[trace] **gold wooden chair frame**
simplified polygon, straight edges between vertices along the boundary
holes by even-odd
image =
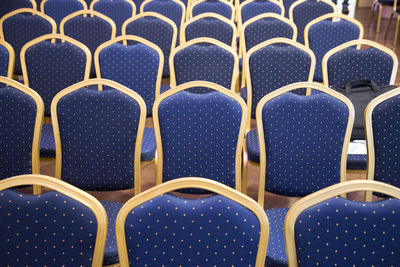
[[[163,157],[163,153],[158,111],[159,106],[162,101],[170,96],[185,90],[195,87],[207,87],[226,95],[239,103],[242,108],[242,113],[241,124],[238,137],[238,141],[236,146],[235,167],[235,189],[242,192],[242,187],[241,189],[242,181],[241,173],[242,171],[242,161],[243,145],[245,133],[245,129],[247,114],[246,104],[242,98],[234,92],[226,89],[224,87],[214,83],[203,81],[192,81],[175,87],[160,95],[156,100],[153,106],[153,118],[156,138],[157,148],[155,161],[156,171],[156,185],[162,184]]]
[[[310,82],[300,82],[285,86],[270,93],[261,99],[257,106],[256,115],[258,138],[260,149],[260,162],[259,177],[260,185],[259,183],[258,201],[259,205],[264,206],[265,179],[266,167],[266,150],[264,138],[264,134],[262,116],[262,109],[267,102],[283,94],[296,89],[305,88],[318,90],[339,100],[347,106],[349,114],[341,156],[340,177],[340,181],[342,182],[346,180],[346,173],[347,153],[349,144],[354,121],[354,109],[353,105],[349,99],[336,91],[318,83]]]
[[[289,11],[289,18],[292,22],[293,20],[293,9],[299,5],[307,1],[308,0],[299,0],[297,1],[296,1],[290,6]],[[336,5],[331,1],[325,0],[318,0],[318,2],[322,2],[326,4],[331,6],[333,8],[333,12],[331,13],[336,13],[337,11]]]
[[[187,20],[190,20],[194,18],[193,15],[193,8],[197,5],[203,2],[205,2],[208,0],[200,0],[196,1],[192,1],[191,5],[188,7],[187,14]],[[219,2],[221,2],[225,4],[230,7],[232,14],[230,19],[232,22],[233,24],[235,17],[235,8],[232,2],[227,0],[219,0]]]
[[[203,178],[181,178],[166,182],[150,189],[131,199],[121,208],[116,220],[116,229],[117,243],[121,266],[129,266],[129,263],[127,249],[125,238],[125,221],[127,216],[131,210],[144,203],[151,200],[156,197],[178,189],[189,188],[199,188],[211,191],[227,198],[245,207],[255,214],[259,221],[260,225],[260,236],[255,266],[259,267],[264,266],[267,249],[269,233],[269,224],[265,213],[255,201],[249,197],[227,186],[212,180]]]
[[[8,52],[9,56],[8,62],[7,77],[11,79],[13,78],[14,67],[15,63],[15,55],[14,50],[11,45],[4,40],[5,39],[0,39],[0,46],[1,46],[5,47]]]
[[[396,25],[394,39],[393,46],[396,46],[397,44],[398,33],[400,24],[400,16],[398,12],[397,11],[397,0],[394,0],[393,9],[393,10],[390,16],[388,26],[387,26],[384,39],[386,40],[392,21],[394,15],[395,13],[397,18],[396,21]],[[377,33],[379,33],[380,22],[382,9],[382,4],[377,1],[376,0],[376,5],[380,6],[379,7],[379,15],[378,20]],[[372,7],[371,9],[371,15],[370,20],[372,19],[373,11]],[[375,5],[375,0],[374,3]]]
[[[382,12],[382,8],[383,6],[388,7],[390,7],[394,9],[394,13],[396,10],[396,0],[394,1],[394,5],[393,6],[389,4],[390,5],[385,5],[381,3],[377,0],[373,0],[372,2],[371,9],[371,13],[368,21],[367,26],[369,26],[371,22],[374,15],[376,6],[378,6],[378,11],[377,24],[376,33],[379,33],[380,31],[381,19]],[[391,17],[389,21],[389,27],[391,22],[392,16]],[[386,36],[385,34],[385,38],[386,40]],[[392,15],[394,14],[390,14]]]
[[[48,176],[36,174],[31,174],[27,175],[22,175],[9,178],[0,181],[0,191],[17,186],[29,185],[33,185],[40,188],[42,186],[58,192],[82,204],[91,210],[97,219],[97,232],[93,256],[92,265],[93,267],[102,266],[107,233],[107,216],[103,206],[98,200],[89,194],[67,183]]]
[[[83,0],[75,0],[78,2],[82,4],[83,8],[83,10],[88,10],[88,8],[86,2]],[[41,4],[40,5],[40,10],[44,15],[45,11],[44,8],[45,2],[49,1],[47,0],[42,0]],[[29,0],[32,1],[34,0]]]
[[[123,0],[130,5],[131,5],[132,9],[132,16],[133,18],[136,14],[136,7],[135,3],[131,0]],[[93,0],[90,4],[89,10],[95,11],[94,9],[94,5],[101,0]]]
[[[303,211],[319,203],[334,197],[347,193],[357,191],[373,191],[385,194],[400,199],[400,189],[390,185],[375,181],[359,180],[354,180],[352,181],[348,181],[330,186],[319,191],[311,194],[297,201],[290,209],[287,214],[285,221],[285,237],[286,251],[288,258],[288,265],[292,267],[296,267],[298,266],[294,232],[295,223],[298,217]]]

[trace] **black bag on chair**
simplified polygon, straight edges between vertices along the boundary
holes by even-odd
[[[360,80],[353,80],[349,81],[345,84],[345,88],[338,90],[340,92],[350,99],[354,106],[355,110],[355,117],[353,129],[351,139],[365,139],[364,124],[364,112],[367,105],[370,101],[376,97],[397,87],[393,85],[378,86],[372,81],[368,79],[364,79]]]

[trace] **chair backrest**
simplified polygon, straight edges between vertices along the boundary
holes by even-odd
[[[1,2],[0,9],[0,18],[9,13],[15,10],[22,8],[31,8],[37,10],[37,5],[35,1],[33,0],[14,0],[8,1],[10,0],[5,0]]]
[[[327,14],[313,20],[307,24],[304,30],[304,37],[305,45],[313,51],[316,57],[316,69],[314,77],[314,81],[322,82],[323,79],[322,74],[322,69],[321,65],[323,56],[330,50],[342,44],[352,40],[362,39],[364,31],[362,24],[358,21],[348,16],[336,13],[330,13],[332,14]]]
[[[145,12],[141,13],[134,17],[124,22],[122,29],[122,35],[133,35],[141,37],[155,44],[162,50],[164,57],[163,76],[168,77],[170,73],[169,68],[169,64],[168,60],[172,49],[176,47],[177,33],[177,29],[175,23],[171,20],[157,13],[153,12]]]
[[[225,0],[201,0],[196,2],[192,5],[190,7],[188,10],[188,15],[189,19],[193,18],[201,14],[206,13],[213,13],[218,14],[232,21],[233,22],[235,14],[235,9],[234,5],[230,2]]]
[[[314,75],[315,63],[315,57],[312,51],[304,46],[292,40],[283,38],[274,38],[259,44],[250,49],[245,55],[243,64],[245,69],[247,94],[247,104],[249,115],[248,129],[250,129],[250,122],[251,118],[255,118],[255,110],[260,99],[269,93],[279,88],[295,82],[312,81]],[[287,44],[284,46],[278,44],[280,44]]]
[[[304,30],[307,24],[311,21],[323,15],[330,13],[336,13],[336,5],[331,2],[333,1],[327,0],[300,0],[295,2],[290,6],[289,13],[289,19],[293,21],[297,27],[298,31],[297,42],[304,44]]]
[[[380,86],[383,85],[394,84],[395,82],[398,66],[398,60],[396,54],[391,50],[382,45],[372,41],[362,39],[347,42],[334,48],[327,52],[323,58],[322,63],[323,81],[324,85],[336,88],[343,88],[347,81],[362,79],[370,79]],[[369,48],[363,49],[356,49],[356,46],[360,46],[362,45],[369,46]]]
[[[286,247],[289,266],[310,266],[317,265],[348,266],[396,266],[399,262],[399,256],[397,252],[400,245],[399,239],[400,233],[399,223],[400,219],[397,215],[400,211],[400,189],[380,182],[355,180],[331,186],[297,201],[288,212],[285,223],[285,231]],[[364,202],[348,200],[339,196],[346,193],[370,190],[393,197],[375,202]]]
[[[23,174],[36,173],[40,173],[39,156],[39,143],[44,109],[43,102],[39,95],[31,89],[15,81],[5,77],[0,77],[0,108],[1,112],[0,119],[1,126],[0,137],[0,179]]]
[[[256,114],[258,137],[260,148],[260,180],[258,200],[260,205],[264,204],[264,191],[289,196],[304,196],[331,185],[346,180],[346,166],[347,152],[354,120],[354,108],[350,100],[341,94],[318,83],[300,82],[283,87],[267,95],[261,99],[257,107]],[[306,96],[294,94],[293,91],[300,88],[310,88],[323,92]]]
[[[89,194],[75,187],[54,178],[42,175],[20,175],[0,181],[0,212],[2,220],[2,230],[0,234],[0,256],[5,266],[17,266],[22,263],[26,264],[30,263],[39,266],[44,266],[49,264],[61,266],[70,264],[82,266],[102,266],[107,230],[107,215],[99,201]],[[12,188],[26,185],[44,186],[52,190],[39,195],[24,194],[13,190]]]
[[[235,90],[238,73],[238,56],[236,52],[232,47],[211,38],[198,38],[187,42],[177,47],[172,51],[169,59],[170,69],[170,83],[172,87],[191,81],[199,80],[212,82],[223,86],[229,90]]]
[[[220,15],[213,13],[203,13],[184,23],[180,35],[180,40],[182,44],[187,41],[198,38],[203,37],[207,37],[215,39],[230,46],[236,50],[236,44],[237,34],[236,25],[230,20]]]
[[[140,37],[129,35],[124,35],[109,41],[99,46],[95,53],[94,57],[96,70],[96,77],[103,78],[115,81],[138,93],[144,100],[146,104],[147,116],[151,116],[154,102],[156,98],[160,93],[161,82],[164,57],[160,48],[152,43]]]
[[[128,19],[136,15],[136,8],[135,3],[131,0],[94,0],[90,6],[90,10],[97,11],[105,15],[113,20],[116,26],[116,36],[120,36],[123,23]]]
[[[63,18],[64,18],[70,14],[80,10],[85,10],[89,9],[85,1],[81,0],[44,0],[41,2],[41,6],[40,8],[41,12],[51,17],[56,23],[59,26]]]
[[[209,266],[233,266],[237,264],[249,266],[264,266],[269,234],[269,224],[265,213],[254,200],[224,185],[208,179],[200,178],[182,178],[159,185],[128,201],[121,209],[117,217],[116,225],[117,243],[121,266],[142,265],[152,261],[157,266],[167,265],[172,262],[177,266],[184,266],[190,264]],[[170,193],[175,190],[193,187],[210,191],[214,194],[209,197],[198,199],[191,199],[177,196]]]
[[[246,110],[245,103],[241,97],[221,86],[207,82],[196,81],[183,84],[162,94],[156,101],[153,108],[153,117],[155,128],[157,147],[156,176],[156,184],[177,178],[190,176],[195,177],[211,177],[215,180],[241,191],[241,169],[243,142],[246,119]],[[204,94],[191,93],[185,90],[197,87],[207,87],[211,92]]]
[[[15,51],[15,62],[14,73],[17,75],[22,75],[22,72],[20,60],[20,52],[23,46],[30,41],[45,34],[55,34],[57,31],[57,26],[52,18],[36,10],[27,8],[23,8],[14,11],[4,16],[0,20],[0,38],[11,44]]]
[[[128,88],[113,81],[101,79],[91,79],[70,86],[57,94],[52,102],[51,113],[55,139],[56,151],[56,168],[55,177],[63,180],[85,190],[92,190],[96,191],[130,189],[135,186],[135,193],[140,193],[140,162],[141,148],[146,115],[146,107],[144,101],[139,95]],[[98,85],[103,87],[92,88]]]
[[[285,11],[283,5],[281,1],[271,0],[247,0],[240,5],[239,9],[238,28],[240,32],[242,30],[242,26],[245,22],[254,17],[261,14],[268,13],[274,13],[279,14],[283,16]]]
[[[14,70],[15,54],[12,46],[3,39],[0,39],[0,76],[7,77],[11,79],[13,75]]]

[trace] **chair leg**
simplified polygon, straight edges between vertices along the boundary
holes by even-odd
[[[373,3],[371,7],[371,13],[368,21],[367,26],[369,26],[374,16],[374,12],[375,4]]]
[[[382,12],[382,5],[379,4],[378,6],[379,8],[378,12],[377,27],[376,33],[379,33],[380,31],[381,18]]]
[[[397,19],[395,31],[394,41],[393,45],[396,46],[397,42],[398,32],[399,30],[400,16],[397,16]]]
[[[390,16],[388,26],[387,26],[384,39],[386,40],[387,38],[388,33],[392,22],[393,16],[393,11]]]

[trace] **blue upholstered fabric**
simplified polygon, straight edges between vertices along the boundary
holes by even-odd
[[[232,78],[234,70],[234,57],[231,52],[220,47],[212,44],[205,45],[193,44],[177,52],[174,56],[174,64],[176,80],[176,84],[179,85],[191,81],[201,80],[216,83],[228,89],[231,89]]]
[[[128,215],[125,222],[125,231],[129,261],[136,266],[141,266],[152,263],[156,266],[168,265],[179,266],[254,266],[258,247],[260,226],[257,218],[252,212],[233,201],[219,195],[201,199],[187,199],[165,194],[146,202],[132,210]]]
[[[131,5],[125,0],[100,0],[94,4],[93,9],[105,15],[113,20],[116,25],[116,36],[122,35],[121,34],[121,30],[123,22],[132,16],[133,9]],[[140,8],[140,5],[139,7],[136,8]]]
[[[215,18],[209,17],[205,18],[200,19],[191,22],[186,26],[185,31],[185,37],[187,41],[197,38],[204,37],[208,37],[213,38],[222,42],[232,47],[233,31],[231,26],[223,21]]]
[[[82,15],[71,18],[64,25],[64,34],[82,43],[87,46],[93,56],[98,46],[111,39],[112,37],[112,28],[110,24],[106,21],[99,17],[95,16],[92,17],[90,16],[85,17]],[[96,76],[94,64],[94,60],[92,60],[92,64],[90,74],[91,78]]]
[[[285,14],[283,15],[287,18],[289,18],[289,11],[292,4],[298,0],[283,0],[283,4],[285,9]]]
[[[107,237],[104,254],[103,266],[115,264],[119,262],[118,251],[116,241],[115,224],[118,213],[123,205],[122,203],[117,202],[105,201],[101,201],[101,205],[102,204],[107,214],[108,224]]]
[[[161,84],[160,93],[161,94],[169,90],[170,89],[171,89],[170,85],[166,84]]]
[[[0,89],[0,123],[3,127],[0,127],[0,179],[11,177],[16,175],[32,173],[32,146],[35,123],[37,108],[35,101],[28,95],[12,87],[4,87]]]
[[[265,266],[280,267],[288,266],[285,246],[284,231],[284,224],[286,215],[289,209],[287,208],[276,208],[272,209],[265,210],[265,212],[269,221],[270,226],[269,233],[269,242],[267,251],[266,262]]]
[[[399,133],[400,117],[399,113],[400,105],[400,99],[398,95],[393,97],[382,102],[375,107],[372,114],[372,125],[374,141],[375,159],[375,164],[374,179],[380,181],[399,187],[400,187],[400,179],[399,175],[400,171],[399,162],[399,146],[400,142]]]
[[[256,107],[260,99],[267,94],[277,89],[289,84],[302,81],[307,81],[309,75],[311,64],[311,58],[307,53],[293,46],[283,46],[269,45],[254,52],[249,59],[249,63],[252,91],[252,102],[251,115],[254,119]]]
[[[192,16],[194,17],[200,14],[207,13],[215,13],[225,17],[229,19],[231,19],[233,14],[232,15],[232,10],[230,6],[225,3],[218,0],[206,0],[197,4],[195,2],[192,11]]]
[[[52,32],[52,28],[50,22],[43,18],[39,16],[28,13],[20,13],[6,19],[3,23],[3,32],[5,41],[9,43],[13,47],[15,54],[15,62],[14,73],[17,75],[22,75],[22,71],[20,61],[20,52],[22,47],[28,42],[38,37]]]
[[[50,115],[50,105],[53,98],[57,93],[71,85],[81,81],[84,79],[86,60],[86,54],[79,48],[67,42],[63,43],[57,43],[53,44],[48,41],[43,41],[30,47],[26,50],[25,59],[27,67],[27,71],[29,82],[29,87],[36,91],[43,99],[45,107],[45,114],[46,116]]]
[[[266,168],[265,187],[266,191],[289,196],[304,196],[340,181],[340,170],[342,149],[349,113],[346,105],[342,102],[333,97],[323,93],[309,96],[301,96],[289,92],[278,96],[266,103],[262,110],[262,117],[266,150]]]
[[[314,19],[319,17],[325,14],[332,13],[334,12],[333,7],[321,1],[315,0],[308,0],[296,6],[293,10],[293,17],[292,19],[298,29],[297,42],[304,44],[304,29],[307,24]]]
[[[138,103],[130,97],[116,90],[107,88],[107,90],[99,91],[86,88],[82,88],[67,95],[60,99],[57,106],[57,116],[60,130],[62,159],[62,167],[61,176],[63,180],[85,190],[118,190],[132,188],[134,184],[134,174],[135,148],[140,112]]]
[[[367,168],[367,155],[365,154],[348,154],[347,159],[347,170],[366,170]]]
[[[8,77],[8,72],[10,55],[6,47],[2,45],[0,45],[0,76]],[[0,87],[4,86],[2,85],[4,84],[0,84]]]
[[[267,0],[257,0],[247,4],[242,7],[241,12],[242,19],[242,23],[244,23],[251,18],[264,13],[272,13],[281,14],[281,10],[280,6],[279,6],[274,3]]]
[[[141,161],[148,161],[152,160],[155,156],[156,148],[156,144],[155,133],[153,128],[145,127],[144,131],[142,147],[141,152]]]
[[[334,22],[327,20],[323,20],[309,28],[308,34],[309,42],[309,47],[314,53],[316,57],[316,68],[314,78],[315,81],[322,82],[323,79],[321,65],[323,56],[330,50],[335,47],[346,42],[360,38],[359,37],[360,31],[359,27],[351,22],[346,20],[342,20]]]
[[[163,181],[167,181],[173,179],[181,177],[198,177],[211,178],[231,187],[235,187],[235,158],[241,120],[242,110],[240,104],[235,100],[219,92],[212,92],[205,94],[198,94],[182,91],[165,99],[161,102],[158,110],[163,154]]]
[[[44,13],[52,18],[56,22],[58,27],[59,27],[61,20],[68,15],[80,10],[84,10],[84,6],[79,1],[73,0],[47,0],[44,5]]]
[[[40,143],[40,157],[43,158],[55,158],[55,143],[53,129],[52,124],[43,124],[42,129],[42,131]]]
[[[53,266],[74,265],[91,266],[96,238],[97,232],[97,219],[91,210],[83,204],[61,193],[53,191],[39,195],[24,194],[18,193],[9,189],[0,192],[0,257],[4,266],[21,266],[21,263],[36,266],[55,265]]]
[[[378,2],[384,5],[393,6],[394,5],[394,1],[392,0],[378,0]]]
[[[101,76],[103,78],[115,81],[125,86],[139,94],[145,100],[147,111],[147,116],[151,116],[153,104],[155,100],[158,70],[160,65],[160,58],[156,51],[152,48],[144,44],[140,43],[129,45],[125,45],[118,43],[114,43],[102,49],[99,54],[99,61]]]
[[[291,39],[293,39],[293,28],[288,24],[281,20],[272,17],[270,18],[263,18],[253,22],[251,24],[247,25],[244,32],[245,36],[246,47],[247,51],[256,45],[270,39],[275,38],[281,37]]]
[[[20,8],[33,8],[32,3],[28,0],[4,0],[6,1],[1,1],[0,10],[0,18],[10,12]]]
[[[140,8],[142,4],[145,0],[132,0],[134,3],[136,7],[136,14],[139,14],[140,12]]]
[[[142,18],[136,19],[127,24],[126,29],[126,35],[135,35],[143,38],[157,45],[163,52],[164,58],[163,76],[169,76],[169,58],[171,51],[171,47],[176,47],[174,43],[172,46],[173,30],[172,26],[166,22],[156,17],[151,16],[147,16]]]
[[[300,266],[313,266],[317,265],[326,266],[395,266],[399,264],[400,258],[398,252],[400,245],[398,237],[400,236],[400,217],[396,215],[400,212],[400,200],[396,199],[388,199],[376,202],[359,202],[347,200],[337,197],[322,202],[307,209],[300,214],[296,221],[294,232],[296,245],[297,258]]]
[[[378,85],[387,85],[390,83],[390,79],[393,66],[393,60],[390,55],[378,49],[372,47],[367,49],[357,50],[355,48],[349,47],[334,54],[330,57],[327,63],[329,86],[339,88],[343,88],[347,81],[361,79],[371,79]]]
[[[261,162],[260,161],[260,151],[258,137],[257,130],[252,130],[248,132],[246,136],[246,145],[248,153],[248,160],[257,163]]]

